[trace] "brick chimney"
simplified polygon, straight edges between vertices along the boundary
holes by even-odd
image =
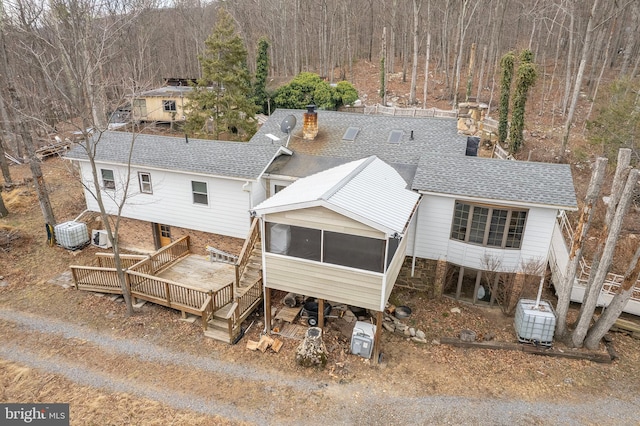
[[[311,104],[312,105],[307,105],[307,112],[304,113],[303,118],[303,140],[314,140],[318,133],[318,128],[317,113],[315,110],[315,105]]]

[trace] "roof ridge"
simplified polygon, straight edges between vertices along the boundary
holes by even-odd
[[[377,159],[377,156],[373,155],[369,157],[344,177],[335,185],[321,196],[320,199],[327,201],[332,196],[345,186],[355,176],[361,172],[365,168],[370,164]]]

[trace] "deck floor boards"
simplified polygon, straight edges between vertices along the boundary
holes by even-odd
[[[229,264],[218,262],[210,262],[206,257],[194,254],[190,254],[157,275],[158,277],[194,287],[207,291],[212,290],[217,290],[227,285],[231,282],[235,280],[235,267]]]

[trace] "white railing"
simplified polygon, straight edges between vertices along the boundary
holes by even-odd
[[[573,230],[563,210],[558,216],[558,221],[554,229],[550,253],[550,264],[553,280],[558,283],[563,281],[568,263],[569,251],[573,243]],[[579,267],[574,285],[574,291],[572,291],[572,301],[581,302],[591,273],[591,266],[583,256],[579,263]],[[602,288],[600,300],[604,300],[603,304],[607,304],[614,295],[618,293],[624,278],[622,275],[609,272],[607,275]],[[639,315],[636,311],[638,308],[634,306],[629,306],[633,303],[640,303],[640,279],[636,283],[633,293],[625,311]]]
[[[457,118],[458,114],[458,110],[444,110],[433,108],[424,109],[415,107],[411,108],[388,107],[378,104],[371,106],[364,106],[364,114],[374,114],[410,117],[436,117]]]

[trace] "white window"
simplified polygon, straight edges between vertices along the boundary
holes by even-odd
[[[194,204],[208,205],[208,200],[207,183],[205,182],[192,181],[191,184],[192,187],[193,201]]]
[[[150,173],[143,172],[139,172],[138,175],[139,180],[140,192],[142,193],[153,194]]]
[[[510,248],[519,249],[522,243],[527,211],[504,208],[498,208],[491,206],[478,205],[456,201],[450,239],[491,247]]]
[[[167,112],[175,112],[176,110],[176,102],[173,100],[164,100],[162,101],[163,105],[163,110]]]
[[[115,183],[114,174],[113,170],[107,169],[101,169],[101,175],[102,179],[103,189],[115,189]]]

